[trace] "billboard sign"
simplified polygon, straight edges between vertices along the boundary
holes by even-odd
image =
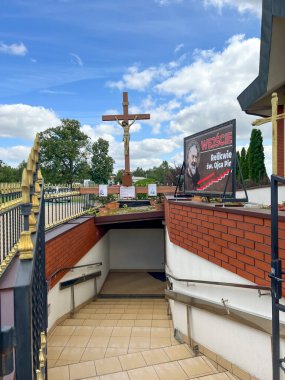
[[[205,196],[210,195],[217,196],[223,194],[226,187],[226,196],[235,197],[235,168],[233,168],[233,161],[235,156],[236,144],[236,121],[232,120],[227,122],[187,137],[184,140],[184,159],[185,165],[184,186],[185,194],[198,193]]]

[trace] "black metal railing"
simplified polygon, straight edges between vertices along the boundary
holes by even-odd
[[[285,358],[280,358],[280,324],[279,311],[285,311],[285,305],[279,302],[282,297],[282,284],[285,280],[283,276],[285,273],[282,269],[282,262],[279,256],[279,244],[278,240],[279,236],[278,223],[278,183],[285,184],[285,178],[273,175],[271,177],[271,272],[269,276],[271,278],[272,298],[272,358],[273,380],[280,380],[280,368],[285,373]]]
[[[69,192],[65,188],[63,192],[55,192],[51,192],[49,188],[45,190],[46,217],[45,222],[46,230],[48,230],[59,225],[67,222],[72,219],[79,217],[87,213],[91,209],[90,198],[89,194],[80,194],[80,192],[69,189]]]
[[[0,310],[5,307],[4,320],[0,318],[0,379],[7,375],[13,378],[24,380],[43,380],[47,378],[46,354],[47,306],[47,286],[45,276],[45,201],[43,195],[43,183],[39,165],[39,140],[38,135],[29,157],[27,166],[23,171],[21,190],[21,198],[14,194],[7,196],[1,198],[0,221],[1,244],[0,281]]]

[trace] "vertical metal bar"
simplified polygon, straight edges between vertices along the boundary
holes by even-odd
[[[272,358],[273,380],[280,380],[280,334],[279,315],[279,311],[278,307],[280,295],[279,288],[279,284],[276,278],[278,278],[280,274],[279,272],[278,247],[278,182],[273,174],[271,177],[271,273],[273,277],[271,277],[272,297]]]

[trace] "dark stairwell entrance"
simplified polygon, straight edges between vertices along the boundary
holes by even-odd
[[[164,259],[164,228],[161,218],[154,220],[145,220],[122,222],[113,222],[111,218],[104,226],[108,228],[109,242],[109,251],[110,271],[98,297],[104,298],[117,296],[118,297],[148,297],[163,298],[166,285],[164,269],[165,260]]]

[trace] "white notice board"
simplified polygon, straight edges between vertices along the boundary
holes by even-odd
[[[121,199],[126,198],[135,198],[136,195],[135,190],[135,186],[120,186],[120,197]]]
[[[102,184],[100,185],[99,186],[99,197],[107,197],[108,193],[107,185]]]

